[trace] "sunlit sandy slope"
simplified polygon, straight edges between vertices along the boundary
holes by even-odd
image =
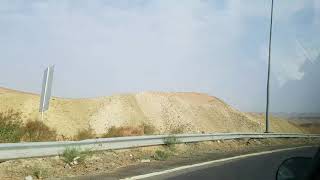
[[[153,125],[159,133],[167,133],[176,128],[183,128],[185,132],[193,132],[197,133],[202,132],[264,132],[264,121],[262,116],[240,112],[228,105],[218,98],[210,96],[206,94],[194,93],[174,93],[152,92],[143,92],[135,94],[123,94],[106,97],[93,98],[87,99],[68,99],[53,97],[50,102],[50,108],[45,114],[44,121],[47,125],[57,130],[58,134],[66,136],[72,136],[82,129],[92,127],[97,134],[102,134],[112,126],[138,126],[144,123]],[[11,108],[15,110],[23,112],[23,120],[33,119],[41,117],[38,111],[39,105],[39,96],[35,94],[21,92],[3,88],[0,88],[0,111],[4,111]],[[302,132],[301,129],[285,121],[277,119],[272,119],[271,124],[271,128],[273,132]]]

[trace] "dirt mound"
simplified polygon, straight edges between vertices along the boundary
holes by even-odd
[[[210,96],[206,94],[194,93],[174,93],[152,92],[142,92],[144,93],[114,95],[114,96],[84,99],[68,99],[53,97],[50,102],[50,108],[45,114],[44,119],[44,123],[57,130],[58,134],[68,137],[75,135],[80,130],[90,127],[98,134],[104,134],[110,127],[130,126],[135,127],[147,124],[154,126],[157,133],[184,132],[188,133],[211,132],[263,132],[264,128],[264,121],[262,116],[244,113],[237,110],[228,105],[218,98]],[[41,114],[38,112],[40,96],[34,94],[28,93],[2,88],[0,88],[0,111],[4,111],[11,108],[15,110],[23,112],[23,120],[39,118]],[[271,123],[271,127],[274,132],[302,132],[302,130],[291,124],[285,121],[281,121],[277,119],[273,119]]]

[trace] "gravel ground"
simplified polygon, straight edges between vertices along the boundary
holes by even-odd
[[[320,139],[311,139],[291,138],[289,139],[246,139],[238,140],[216,141],[210,141],[198,143],[182,144],[177,145],[173,148],[169,148],[164,146],[158,146],[109,151],[104,151],[92,153],[82,162],[69,168],[64,166],[66,165],[61,156],[40,158],[36,158],[16,160],[7,161],[0,163],[0,179],[22,179],[30,174],[35,178],[37,174],[43,179],[69,179],[73,177],[77,179],[88,179],[88,177],[110,177],[116,179],[133,175],[146,173],[158,170],[168,169],[173,167],[227,157],[251,152],[255,152],[273,149],[306,145],[320,145]],[[169,154],[168,160],[163,161],[155,160],[155,154],[158,149]]]

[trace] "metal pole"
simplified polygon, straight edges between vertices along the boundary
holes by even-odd
[[[270,26],[269,37],[269,41],[268,58],[268,68],[267,85],[267,92],[266,109],[266,126],[265,133],[269,133],[270,132],[269,129],[269,101],[270,85],[270,72],[271,66],[270,68],[271,60],[271,48],[272,34],[272,30],[273,14],[273,0],[271,0],[271,11]]]

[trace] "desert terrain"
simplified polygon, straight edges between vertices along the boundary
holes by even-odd
[[[137,127],[143,124],[151,125],[155,128],[156,134],[162,134],[169,133],[178,128],[179,132],[190,133],[219,132],[264,132],[264,117],[256,113],[247,113],[241,112],[225,103],[221,99],[205,94],[189,92],[185,93],[144,92],[133,94],[120,94],[106,97],[102,97],[83,99],[71,99],[52,97],[50,101],[50,106],[49,110],[45,112],[43,121],[48,126],[56,130],[58,134],[67,137],[74,136],[78,131],[89,128],[92,128],[97,135],[105,133],[111,127],[119,127],[123,126],[132,127]],[[11,109],[22,112],[22,118],[24,122],[35,119],[40,119],[39,106],[39,95],[4,88],[0,88],[0,111],[2,112]],[[307,131],[299,126],[285,120],[278,118],[271,118],[271,126],[272,132],[287,132],[302,133]]]

